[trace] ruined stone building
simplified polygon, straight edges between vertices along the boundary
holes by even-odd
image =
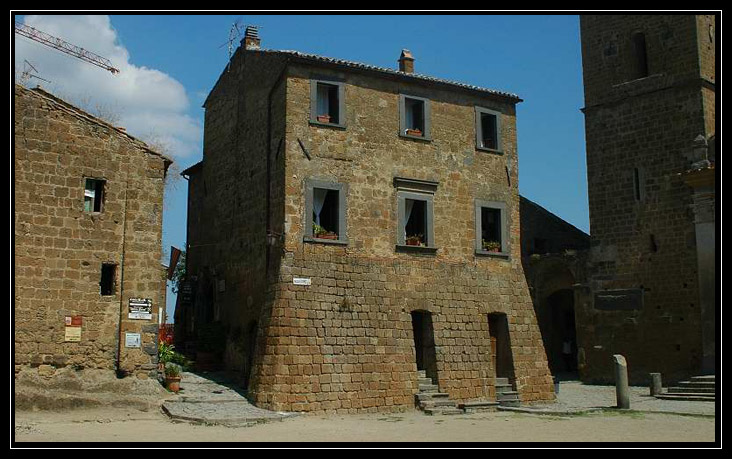
[[[715,17],[711,15],[648,15],[614,16],[581,16],[581,36],[584,77],[587,165],[592,245],[588,262],[588,279],[581,307],[577,310],[580,373],[585,381],[612,381],[611,355],[621,354],[627,357],[631,383],[646,383],[649,372],[661,372],[666,380],[677,380],[697,373],[714,373],[715,347],[715,238],[714,230],[715,84]]]
[[[16,84],[14,96],[15,141],[14,146],[14,356],[16,373],[39,366],[48,376],[61,367],[104,369],[144,377],[156,375],[158,312],[164,305],[166,283],[161,263],[161,245],[164,177],[171,161],[126,133],[39,88],[30,90]]]
[[[552,381],[521,262],[515,105],[521,101],[516,95],[416,74],[413,57],[405,49],[396,70],[298,52],[260,49],[258,38],[251,28],[205,102],[204,160],[183,172],[189,180],[187,269],[190,288],[186,305],[175,317],[190,341],[204,324],[220,322],[227,337],[226,366],[240,373],[255,404],[275,410],[324,412],[399,411],[414,407],[420,369],[453,400],[494,400],[496,378],[508,378],[523,403],[554,399]]]

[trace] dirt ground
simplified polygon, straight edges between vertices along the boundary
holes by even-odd
[[[715,418],[708,417],[630,412],[602,412],[566,417],[499,412],[449,416],[429,416],[417,411],[400,414],[376,414],[320,416],[304,415],[280,421],[246,427],[206,426],[172,422],[161,412],[119,408],[93,408],[60,412],[38,411],[19,411],[15,413],[15,440],[21,447],[23,442],[296,442],[481,442],[487,446],[497,442],[715,442]]]

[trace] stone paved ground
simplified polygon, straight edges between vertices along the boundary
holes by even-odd
[[[199,375],[193,373],[183,372],[181,383],[181,390],[175,397],[164,402],[162,406],[163,411],[173,420],[189,421],[206,424],[233,425],[246,425],[260,422],[277,421],[295,415],[291,413],[280,413],[257,408],[249,402],[235,385],[228,383],[229,379],[225,373],[203,373]]]
[[[537,405],[526,407],[536,411],[553,412],[564,412],[571,413],[596,408],[611,408],[616,406],[616,399],[615,386],[585,385],[578,381],[561,381],[556,403]],[[661,400],[650,396],[648,387],[631,386],[630,409],[636,411],[686,414],[715,416],[715,403],[706,401],[693,401]]]

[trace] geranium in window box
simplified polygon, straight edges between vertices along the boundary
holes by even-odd
[[[490,241],[482,240],[482,247],[484,251],[493,252],[501,252],[501,243],[497,241]]]
[[[325,123],[331,123],[331,119],[330,115],[318,115],[316,118],[318,122]]]
[[[423,235],[419,234],[415,235],[411,235],[406,237],[405,239],[406,245],[413,246],[425,246],[425,243],[423,241]]]
[[[338,240],[338,234],[334,232],[327,230],[321,226],[317,224],[313,224],[313,233],[314,237],[319,239]]]
[[[421,130],[419,129],[407,129],[406,132],[407,135],[415,136],[419,136],[421,137],[423,135]]]

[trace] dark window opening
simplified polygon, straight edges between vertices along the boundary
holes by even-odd
[[[313,188],[313,236],[317,238],[326,239],[338,239],[339,229],[339,192],[335,190],[317,188]]]
[[[491,149],[498,149],[497,134],[497,117],[494,115],[486,113],[480,113],[481,137],[480,135],[481,147]]]
[[[323,83],[317,83],[317,94],[316,117],[317,121],[322,123],[339,124],[339,87],[335,85]]]
[[[405,242],[407,245],[422,246],[428,246],[427,231],[427,202],[421,200],[405,199],[405,225],[404,229],[405,233]]]
[[[418,136],[424,136],[425,132],[425,116],[424,101],[416,99],[405,98],[405,117],[406,115],[405,125],[406,129],[404,134]]]
[[[638,168],[634,168],[633,177],[634,192],[634,196],[636,201],[640,201],[641,199],[641,191],[640,176],[640,172]]]
[[[106,264],[102,264],[100,286],[100,293],[105,296],[114,295],[116,268],[116,264]]]
[[[481,210],[481,230],[482,248],[484,251],[503,252],[503,244],[501,230],[501,210],[492,208],[483,207]]]
[[[84,201],[84,210],[87,212],[100,212],[102,211],[104,196],[104,189],[105,181],[103,180],[86,178],[85,182]]]
[[[637,79],[647,77],[648,73],[647,50],[645,37],[643,33],[637,33],[632,36],[632,58],[633,72],[632,79]]]

